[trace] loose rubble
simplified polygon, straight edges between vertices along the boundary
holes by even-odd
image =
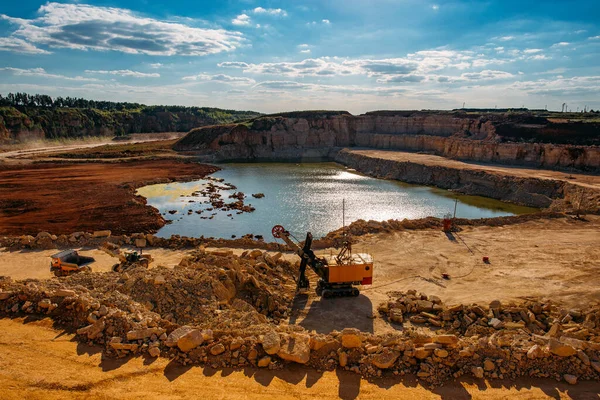
[[[533,299],[518,303],[493,302],[488,305],[446,305],[440,298],[413,292],[389,292],[389,300],[377,307],[381,317],[400,329],[395,333],[376,335],[350,328],[321,335],[287,323],[295,291],[294,277],[297,267],[278,255],[274,256],[256,249],[236,256],[228,250],[207,251],[201,247],[173,269],[158,267],[150,270],[135,268],[125,273],[81,273],[68,277],[14,282],[9,278],[0,278],[0,316],[48,316],[66,328],[75,329],[79,341],[102,346],[106,355],[112,357],[139,355],[170,358],[184,365],[206,365],[216,368],[238,368],[250,366],[273,369],[284,368],[287,363],[304,364],[318,370],[346,369],[366,377],[378,377],[385,373],[416,375],[424,384],[435,386],[466,374],[478,379],[515,379],[519,377],[549,377],[575,384],[581,380],[600,380],[600,305],[591,303],[581,310],[563,308],[549,301]]]

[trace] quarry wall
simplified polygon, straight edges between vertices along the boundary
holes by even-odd
[[[298,160],[312,158],[333,157],[338,149],[345,147],[360,147],[425,152],[459,160],[536,167],[548,169],[575,169],[600,173],[600,147],[569,144],[508,142],[497,133],[500,122],[480,117],[476,118],[433,114],[405,116],[391,115],[356,115],[342,114],[311,117],[263,117],[247,123],[198,128],[193,130],[176,144],[175,150],[200,152],[213,161],[274,159],[279,160]],[[540,134],[556,128],[540,124],[538,128]],[[501,129],[507,132],[506,122]],[[516,131],[522,127],[515,124]],[[569,128],[560,127],[568,133]],[[574,125],[573,131],[579,128]]]

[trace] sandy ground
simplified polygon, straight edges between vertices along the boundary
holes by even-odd
[[[575,387],[549,380],[532,380],[512,382],[502,381],[487,382],[465,379],[434,389],[423,388],[415,379],[390,376],[370,382],[353,373],[343,371],[319,372],[298,366],[293,366],[282,371],[248,369],[240,370],[215,370],[206,368],[181,366],[166,359],[103,359],[99,349],[75,342],[73,335],[53,328],[51,320],[0,319],[0,386],[2,399],[41,399],[45,400],[64,399],[184,399],[188,398],[217,399],[333,399],[337,398],[348,399],[410,398],[415,400],[426,399],[526,399],[552,398],[559,399],[598,399],[598,384],[594,382],[581,382]]]
[[[348,149],[352,153],[377,158],[402,162],[410,162],[423,165],[446,167],[463,170],[477,170],[484,171],[501,175],[513,176],[525,178],[535,178],[565,181],[579,185],[594,188],[600,190],[600,175],[591,175],[541,169],[522,167],[516,167],[494,164],[484,164],[454,160],[439,156],[398,151],[372,150],[360,150]]]
[[[0,276],[10,276],[16,280],[29,279],[48,279],[54,276],[50,271],[50,256],[60,250],[18,251],[10,252],[0,248]],[[190,253],[190,251],[174,251],[162,249],[152,249],[143,253],[152,255],[154,260],[150,266],[151,269],[157,266],[173,267],[179,263],[183,257]],[[109,272],[114,264],[119,262],[117,258],[112,257],[103,251],[97,249],[85,248],[77,249],[80,255],[92,257],[96,260],[91,266],[93,272]],[[135,249],[122,248],[123,251]]]
[[[0,146],[0,164],[4,163],[9,164],[26,164],[31,163],[32,159],[38,160],[44,156],[76,150],[87,149],[109,145],[118,145],[130,143],[141,143],[180,138],[186,134],[182,132],[169,132],[165,133],[141,133],[128,135],[129,140],[119,140],[115,141],[105,137],[90,137],[83,140],[77,140],[73,139],[67,140],[67,144],[54,143],[50,141],[42,141],[18,144],[16,145]]]

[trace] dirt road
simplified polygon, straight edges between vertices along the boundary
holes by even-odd
[[[190,398],[217,399],[291,399],[304,398],[327,399],[368,399],[391,398],[432,399],[535,399],[551,397],[557,399],[598,399],[598,384],[594,382],[583,382],[574,387],[548,380],[476,382],[469,379],[461,380],[433,390],[423,387],[412,377],[389,376],[370,382],[346,371],[320,372],[297,366],[278,371],[249,369],[239,370],[215,370],[207,368],[181,366],[166,359],[104,359],[98,349],[74,341],[74,336],[54,328],[50,320],[18,320],[0,319],[0,385],[3,399],[41,399],[45,400],[64,399],[186,399]]]
[[[68,234],[78,231],[91,231],[109,229],[116,233],[148,232],[158,230],[165,222],[155,209],[147,206],[144,199],[134,194],[134,189],[145,184],[191,179],[199,179],[216,170],[215,167],[193,163],[185,163],[175,160],[156,160],[116,163],[95,163],[73,164],[47,163],[0,168],[0,235],[11,235],[36,234],[42,231],[46,231],[56,234]]]

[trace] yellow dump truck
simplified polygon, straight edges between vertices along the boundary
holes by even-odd
[[[73,250],[65,250],[51,256],[50,271],[54,273],[55,276],[67,276],[74,273],[85,271],[91,271],[90,265],[95,262],[94,258],[79,255],[77,251]]]

